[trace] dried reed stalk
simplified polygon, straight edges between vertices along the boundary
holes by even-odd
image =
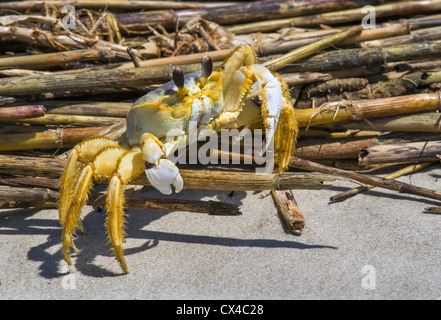
[[[0,79],[0,95],[10,96],[19,95],[39,94],[48,92],[55,93],[61,93],[68,91],[69,93],[76,92],[92,91],[98,89],[102,89],[132,87],[141,87],[151,84],[164,83],[171,80],[171,75],[169,66],[159,66],[157,67],[145,67],[125,69],[89,71],[85,72],[63,73],[54,74],[31,77],[17,77],[5,79]],[[197,64],[181,66],[184,72],[189,73],[200,69],[200,63]]]
[[[325,175],[309,174],[284,172],[286,173],[259,174],[248,172],[220,171],[206,170],[189,170],[181,169],[180,172],[184,181],[184,187],[189,189],[220,190],[253,191],[301,189],[322,189],[330,187],[323,182],[334,180],[333,178]],[[11,155],[0,155],[0,174],[13,174],[27,176],[42,176],[57,179],[59,179],[64,169],[65,160],[61,159],[34,157],[27,157]],[[146,177],[142,175],[130,182],[139,185],[150,185]]]
[[[28,118],[32,118],[44,116],[46,110],[43,105],[27,105],[23,106],[11,107],[6,107],[0,108],[0,121],[3,120],[7,121],[10,120],[14,120]]]
[[[68,128],[52,130],[48,130],[41,132],[10,133],[0,133],[0,151],[10,151],[34,149],[53,148],[68,148],[73,146],[86,138],[94,135],[101,131],[105,127],[91,127],[89,128]]]
[[[431,93],[427,94],[420,94],[378,99],[367,100],[345,101],[331,102],[323,104],[320,108],[296,109],[296,118],[300,127],[314,126],[328,123],[345,121],[350,120],[362,120],[371,118],[384,117],[395,115],[435,110],[441,107],[439,93]]]
[[[108,126],[120,121],[120,118],[116,117],[90,116],[73,115],[55,114],[45,114],[44,116],[32,118],[8,119],[0,119],[0,123],[16,123],[38,125],[65,125],[88,126]]]
[[[374,40],[363,43],[364,46],[371,47],[384,47],[410,43],[438,40],[441,39],[441,27],[437,26],[437,27],[428,28],[417,30],[412,30],[412,32],[407,35],[396,36],[384,39],[377,38]]]
[[[262,64],[268,68],[273,71],[277,71],[282,68],[286,65],[300,60],[309,56],[317,52],[325,49],[337,44],[342,41],[352,36],[359,34],[362,30],[362,26],[357,26],[330,36],[315,42],[309,45],[304,46],[275,59],[268,61]]]
[[[354,181],[357,181],[366,185],[371,185],[403,193],[411,194],[433,199],[441,200],[441,192],[408,184],[385,178],[367,175],[330,167],[316,163],[296,157],[293,157],[290,164],[293,167],[304,170],[329,174],[337,176]]]
[[[318,54],[291,65],[284,68],[282,73],[313,72],[326,72],[348,68],[367,67],[372,67],[392,62],[418,60],[430,58],[441,57],[441,40],[436,41],[419,42],[386,47],[372,47],[355,49],[335,50]]]
[[[214,61],[221,61],[225,59],[231,51],[230,49],[226,49],[222,50],[219,50],[200,53],[196,53],[179,56],[175,56],[144,60],[140,61],[139,64],[140,67],[152,67],[174,65],[199,64],[202,58],[207,55]],[[125,69],[133,67],[133,63],[123,63],[119,65],[116,69]]]
[[[441,214],[441,206],[436,206],[434,207],[427,207],[425,208],[425,212],[433,214]]]
[[[260,44],[258,41],[254,47],[260,56],[265,56],[283,53],[305,45],[313,43],[331,34],[335,34],[342,31],[339,29],[329,29],[317,36],[312,36],[306,37],[309,34],[315,34],[318,32],[303,32],[305,38],[294,37],[294,39],[288,40],[283,39],[272,42]],[[359,34],[352,35],[338,43],[339,47],[346,45],[364,42],[361,46],[367,46],[368,42],[372,47],[376,40],[392,37],[395,38],[398,36],[409,34],[410,30],[408,25],[394,25],[386,27],[374,29],[361,30]]]
[[[180,211],[204,213],[211,215],[220,215],[225,216],[242,214],[237,206],[229,203],[218,201],[212,201],[173,199],[156,198],[127,195],[125,198],[125,207],[135,209],[170,211]],[[59,192],[53,190],[40,188],[27,188],[4,186],[0,185],[0,201],[15,202],[19,202],[21,207],[51,207],[56,208],[59,197]],[[89,197],[87,204],[97,206],[105,206],[105,195],[101,194],[92,193]],[[5,203],[3,206],[6,207]]]
[[[404,143],[377,145],[363,148],[359,156],[359,165],[365,165],[387,163],[396,163],[436,161],[441,153],[441,141],[425,141],[423,142]]]
[[[125,118],[133,103],[117,102],[86,101],[61,101],[47,100],[45,101],[40,101],[37,103],[43,104],[46,108],[46,114],[80,115],[86,116],[109,117],[120,117]]]
[[[28,187],[32,187],[45,188],[53,190],[58,190],[59,186],[59,180],[45,177],[20,176],[4,175],[0,177],[0,185],[4,185],[6,186],[24,188]]]
[[[222,4],[199,2],[189,2],[189,3],[178,1],[143,1],[131,0],[128,4],[128,1],[115,0],[109,1],[97,1],[72,0],[68,1],[9,1],[0,3],[0,10],[29,11],[38,11],[44,8],[45,5],[54,7],[61,8],[67,5],[71,5],[78,9],[82,8],[89,9],[127,10],[128,8],[132,10],[148,10],[171,9],[179,10],[183,9],[210,8],[222,5]]]
[[[296,145],[295,155],[301,158],[310,160],[331,159],[354,159],[358,158],[360,151],[365,147],[378,145],[378,139],[374,137],[370,137],[368,138],[356,138],[350,139],[346,138],[338,139],[333,139],[330,142],[316,139],[309,139],[304,142],[300,141]]]
[[[406,115],[402,115],[379,118],[371,119],[363,121],[350,121],[330,124],[326,124],[325,127],[334,130],[348,129],[369,130],[375,130],[387,132],[387,131],[404,132],[424,132],[428,133],[433,132],[441,132],[441,115],[437,112],[425,112],[421,113],[418,113]]]
[[[428,162],[424,163],[416,164],[411,165],[389,174],[385,175],[385,179],[395,179],[402,176],[417,172],[430,165],[434,164],[436,162]],[[361,186],[354,188],[348,190],[331,197],[330,199],[330,203],[334,203],[341,202],[354,196],[365,191],[373,189],[375,187],[371,185]]]
[[[82,61],[109,60],[116,57],[116,55],[113,51],[107,50],[85,49],[81,50],[76,50],[51,53],[34,55],[20,56],[16,56],[0,59],[0,68],[43,69],[54,66],[60,66],[69,63]]]
[[[278,191],[280,190],[271,190],[274,199],[279,212],[284,220],[289,230],[296,232],[302,232],[306,224],[305,219],[300,210],[295,199],[292,191],[290,190]]]
[[[229,27],[228,30],[233,33],[238,34],[260,32],[268,32],[289,26],[302,27],[316,27],[320,25],[335,25],[361,21],[365,17],[368,12],[364,9],[362,5],[352,9],[338,11],[334,10],[330,10],[330,12],[318,14],[306,15],[292,18],[276,19],[269,21],[250,23]],[[387,17],[394,16],[398,13],[401,15],[406,15],[431,12],[441,9],[441,1],[437,0],[430,0],[428,1],[406,1],[376,5],[371,3],[374,7],[375,11],[375,15],[377,19]]]
[[[0,26],[0,37],[11,38],[15,40],[33,45],[37,44],[37,45],[51,48],[59,51],[63,51],[81,49],[86,49],[91,47],[97,50],[112,52],[115,56],[123,59],[130,60],[130,56],[127,52],[127,47],[102,40],[90,39],[80,35],[72,33],[66,34],[55,34],[49,31],[41,30],[36,31],[35,29],[29,28],[10,26]]]
[[[374,5],[381,2],[377,0],[316,0],[296,2],[289,2],[279,0],[275,1],[260,1],[245,3],[239,3],[231,5],[214,8],[207,8],[191,10],[184,10],[176,11],[166,10],[124,13],[115,14],[116,20],[126,28],[132,30],[145,30],[149,27],[160,25],[169,30],[175,30],[177,22],[183,24],[189,21],[192,17],[198,16],[204,19],[223,25],[228,25],[236,23],[241,23],[253,21],[260,21],[284,17],[302,16],[306,13],[316,13],[347,9],[362,6],[369,4]]]

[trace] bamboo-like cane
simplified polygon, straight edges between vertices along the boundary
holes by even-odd
[[[300,127],[314,126],[328,123],[345,121],[350,120],[358,120],[403,114],[435,110],[441,107],[440,97],[438,93],[431,93],[427,94],[419,94],[396,97],[367,100],[345,101],[332,102],[323,104],[320,108],[296,109],[296,118]]]
[[[80,115],[86,116],[105,117],[120,117],[125,118],[133,103],[116,102],[112,102],[80,101],[52,101],[49,100],[45,101],[38,101],[46,107],[46,114]]]
[[[277,71],[286,65],[300,60],[309,56],[317,52],[325,49],[337,44],[342,41],[343,41],[352,36],[359,34],[362,30],[362,26],[357,26],[330,36],[308,45],[302,47],[279,57],[275,59],[263,63],[263,65],[267,67],[273,71]]]
[[[31,118],[44,116],[46,110],[43,105],[24,105],[26,106],[10,107],[6,107],[0,108],[0,120],[14,120],[26,118]]]
[[[55,34],[49,31],[39,30],[37,34],[34,29],[29,28],[6,26],[0,26],[0,36],[7,38],[11,37],[15,40],[26,43],[35,44],[57,50],[69,51],[67,50],[85,49],[89,48],[93,42],[93,48],[99,50],[109,51],[116,56],[130,61],[130,56],[127,52],[127,47],[115,44],[107,41],[101,40],[95,41],[95,39],[90,39],[78,34],[71,33],[67,35],[65,34]],[[138,56],[140,54],[135,51]]]
[[[0,95],[10,96],[32,94],[38,94],[48,92],[58,93],[67,91],[71,92],[82,92],[90,90],[145,86],[152,84],[164,83],[171,80],[170,66],[166,65],[161,66],[106,70],[98,70],[70,73],[54,73],[47,75],[24,77],[14,77],[6,79],[0,79]],[[427,58],[441,55],[441,41],[432,41],[402,45],[384,48],[375,48],[342,50],[319,54],[285,68],[285,73],[296,72],[326,71],[363,66],[374,66],[388,62],[405,61]],[[291,59],[305,58],[307,54],[312,54],[320,46],[320,40],[318,45],[309,45],[295,50],[287,55]],[[185,73],[189,73],[200,70],[200,64],[178,65]],[[284,66],[289,60],[282,59],[277,61],[277,68]],[[270,61],[265,64],[271,66]]]
[[[82,72],[44,75],[36,77],[17,77],[5,79],[0,79],[0,95],[20,95],[37,94],[47,92],[79,92],[88,90],[145,86],[151,84],[164,83],[172,79],[169,66],[159,66],[157,67],[145,67],[126,69],[106,70],[102,70]],[[180,66],[186,74],[195,71],[200,70],[200,63],[199,64]]]
[[[410,34],[406,35],[397,36],[384,39],[378,38],[374,40],[366,42],[362,45],[369,47],[382,47],[398,45],[408,43],[437,40],[441,39],[441,27],[437,26],[437,27],[428,28],[417,30],[413,30]]]
[[[370,185],[366,186],[361,186],[354,188],[348,190],[331,197],[329,203],[334,203],[341,202],[354,196],[365,191],[375,188],[374,186]],[[428,162],[424,163],[416,164],[411,165],[389,174],[384,177],[390,179],[395,179],[402,176],[417,172],[430,165],[434,164],[436,162]]]
[[[187,3],[179,1],[147,1],[131,0],[128,5],[128,2],[123,0],[101,1],[86,1],[82,0],[56,1],[12,1],[0,3],[0,9],[4,10],[25,11],[39,11],[46,5],[61,8],[67,5],[71,5],[78,9],[82,8],[89,9],[125,10],[129,9],[134,10],[151,10],[172,9],[176,10],[204,8],[211,8],[223,5],[223,4],[200,2],[195,2]]]
[[[378,139],[375,137],[369,137],[367,138],[358,138],[350,139],[346,138],[338,139],[333,139],[329,141],[309,139],[304,142],[299,141],[296,146],[295,155],[301,158],[310,160],[331,159],[357,159],[361,149],[370,146],[378,145]]]
[[[218,171],[210,170],[197,170],[181,169],[180,173],[184,181],[184,187],[190,189],[213,190],[257,191],[272,190],[307,189],[311,189],[315,190],[324,189],[330,186],[324,183],[335,179],[331,176],[323,175],[319,174],[286,172],[282,173],[258,174],[251,172]],[[65,161],[64,159],[33,157],[26,157],[11,155],[0,155],[0,174],[31,176],[41,176],[50,178],[59,179],[64,169]],[[130,182],[133,184],[140,185],[150,185],[145,175],[141,175]]]
[[[315,27],[321,25],[334,25],[361,21],[369,12],[364,6],[359,6],[358,8],[310,15],[297,17],[250,23],[229,27],[228,30],[236,34],[260,32],[270,32],[287,26],[306,27]],[[376,19],[387,17],[394,16],[398,13],[401,15],[405,15],[429,12],[433,12],[441,8],[441,1],[437,0],[430,0],[428,1],[403,1],[395,3],[390,3],[378,5],[373,7]]]
[[[296,118],[300,127],[316,126],[325,124],[348,121],[355,119],[369,119],[409,113],[421,112],[438,109],[440,106],[439,95],[436,93],[430,93],[369,100],[343,101],[331,103],[326,103],[319,108],[295,109]],[[76,123],[77,125],[98,126],[103,126],[121,122],[122,118],[112,117],[101,117],[47,114],[43,117],[26,119],[14,120],[16,122],[38,124],[67,124]],[[16,134],[6,135],[0,138],[4,142],[0,146],[0,150],[22,150],[30,147],[39,148],[36,140],[41,141],[41,147],[54,147],[59,141],[58,135],[52,132],[45,133],[36,133],[34,137],[30,134]],[[439,132],[439,115],[433,112],[430,124],[423,126],[426,121],[421,122],[421,125],[426,128],[429,126],[431,132]],[[362,122],[358,121],[354,128],[382,129],[375,125],[368,127]],[[128,108],[129,104],[121,104],[121,115],[126,112],[123,109]],[[415,125],[411,125],[413,131],[422,130],[418,128],[419,119]],[[421,116],[414,115],[411,117],[420,117],[426,114],[422,112]],[[70,146],[72,145],[63,142],[63,146]],[[79,139],[69,141],[77,143]],[[10,121],[3,120],[3,124]],[[28,137],[33,140],[27,141]]]
[[[229,203],[218,201],[187,200],[181,199],[168,199],[126,195],[125,200],[125,207],[135,209],[170,211],[180,211],[204,213],[211,215],[220,215],[225,216],[242,214],[237,206]],[[0,185],[0,201],[17,202],[21,202],[20,206],[37,207],[41,206],[47,208],[52,205],[55,209],[59,196],[59,192],[53,190],[40,188],[25,188],[5,186]],[[106,199],[100,194],[96,194],[92,193],[88,200],[88,204],[96,206],[104,206]]]
[[[437,156],[441,154],[441,141],[426,141],[424,142],[403,143],[395,144],[391,144],[377,145],[368,147],[364,147],[360,153],[359,160],[359,165],[365,165],[387,163],[425,162],[438,160]]]
[[[409,26],[405,25],[399,25],[395,26],[390,26],[382,28],[362,30],[358,33],[349,36],[345,39],[339,42],[337,46],[341,46],[363,42],[362,46],[367,46],[368,42],[372,47],[377,40],[384,38],[402,36],[410,33]],[[313,43],[327,36],[341,32],[340,29],[331,29],[329,30],[321,30],[326,32],[317,36],[306,37],[309,34],[314,34],[318,32],[303,32],[303,33],[306,38],[302,39],[282,40],[266,43],[256,47],[257,52],[262,56],[284,53],[299,47]]]
[[[441,125],[440,127],[441,115],[437,112],[422,112],[424,113],[419,113],[377,118],[373,118],[366,121],[349,121],[337,123],[332,123],[324,125],[324,127],[334,130],[350,130],[354,129],[361,130],[376,130],[385,132],[389,131],[402,132],[420,132],[431,133],[441,132]]]
[[[427,59],[441,56],[441,40],[434,41],[419,42],[386,47],[372,47],[356,49],[336,50],[320,53],[291,65],[286,66],[281,73],[304,72],[328,72],[332,70],[339,70],[348,68],[365,67],[373,67],[394,62]]]
[[[74,145],[88,137],[93,136],[105,128],[103,127],[92,127],[88,128],[68,128],[53,130],[48,130],[41,132],[10,133],[0,133],[0,151],[28,150],[29,149],[58,148],[62,148],[73,147]]]
[[[360,182],[367,185],[371,185],[403,193],[411,194],[433,199],[441,200],[441,192],[408,184],[391,179],[367,175],[326,166],[296,157],[293,157],[290,164],[293,167],[309,171],[318,172],[334,175],[347,179]]]
[[[109,126],[116,123],[121,120],[119,117],[113,117],[91,116],[73,115],[51,114],[46,114],[40,117],[31,118],[9,119],[0,119],[0,123],[23,123],[35,125],[67,125],[69,124],[79,126]]]
[[[76,50],[53,53],[23,56],[4,58],[0,59],[0,68],[11,68],[34,69],[44,69],[48,67],[64,65],[64,64],[82,61],[107,60],[114,58],[117,55],[112,51],[106,50],[86,49],[81,50]]]
[[[45,188],[53,190],[58,190],[59,186],[59,181],[56,179],[44,177],[21,176],[7,175],[2,175],[0,178],[0,185],[15,187],[30,187]]]
[[[231,51],[230,49],[223,49],[225,50],[212,51],[200,53],[196,53],[180,56],[175,56],[160,58],[144,60],[139,62],[139,67],[153,67],[173,65],[199,64],[202,58],[207,55],[214,61],[221,61],[225,59]],[[133,67],[133,63],[123,63],[115,69],[125,69]]]
[[[325,103],[319,108],[296,109],[295,112],[298,123],[300,127],[306,127],[346,121],[386,117],[409,113],[414,113],[435,110],[441,107],[438,93],[422,94],[409,95],[387,98],[366,100],[342,101]],[[122,119],[118,117],[84,116],[74,115],[46,114],[42,117],[14,120],[17,123],[39,124],[41,125],[56,124],[60,125],[73,124],[84,126],[107,126],[118,122]],[[114,103],[117,107],[112,113],[112,115],[121,116],[129,110],[129,104],[125,103],[120,104]],[[83,105],[78,108],[80,114],[82,108],[85,109],[89,105]],[[0,123],[7,123],[12,121],[0,119]],[[433,127],[432,131],[438,127]]]
[[[195,16],[223,25],[224,24],[242,23],[253,21],[259,21],[285,17],[302,16],[305,12],[316,13],[354,8],[368,4],[379,4],[380,0],[315,0],[295,2],[278,1],[257,1],[245,3],[241,2],[226,6],[214,8],[209,8],[190,10],[169,11],[164,10],[153,12],[149,11],[141,12],[134,12],[115,14],[116,20],[126,28],[133,30],[145,30],[154,25],[161,24],[164,28],[175,31],[176,22],[185,23]]]

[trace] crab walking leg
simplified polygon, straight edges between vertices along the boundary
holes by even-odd
[[[69,265],[72,264],[69,251],[71,246],[72,246],[78,254],[78,250],[73,244],[72,237],[74,230],[77,225],[82,208],[87,199],[87,195],[91,187],[92,183],[93,169],[92,164],[88,164],[82,171],[80,176],[75,187],[73,197],[65,223],[63,226],[62,237],[62,243],[63,245],[62,250],[64,258]]]
[[[93,161],[87,164],[82,170],[74,189],[70,206],[63,225],[62,238],[63,247],[62,249],[64,258],[68,264],[71,264],[70,253],[70,247],[72,246],[77,253],[79,253],[73,242],[72,238],[76,226],[80,225],[80,217],[81,211],[88,198],[88,194],[93,184],[93,177],[97,176],[101,178],[109,178],[117,166],[117,162],[122,155],[128,151],[118,146],[110,146],[99,152],[98,152]]]
[[[129,273],[129,271],[124,257],[122,245],[124,241],[124,233],[123,229],[124,219],[124,212],[123,208],[124,204],[124,193],[122,185],[121,177],[115,174],[110,181],[108,190],[106,206],[107,210],[107,229],[108,235],[112,248],[114,254],[121,268],[125,273]]]
[[[75,147],[69,156],[67,164],[63,174],[61,178],[59,189],[60,189],[60,197],[58,205],[59,209],[59,219],[62,226],[64,226],[69,207],[71,203],[72,197],[73,187],[75,184],[75,177],[77,173],[78,151]]]
[[[123,185],[140,174],[144,171],[144,161],[142,157],[142,154],[139,149],[133,149],[123,155],[119,161],[118,166],[110,181],[108,189],[106,205],[107,211],[107,230],[112,249],[120,266],[125,273],[129,273],[129,271],[124,257],[122,245],[124,241],[124,233],[123,229],[124,223],[124,194]]]
[[[80,171],[78,168],[78,163],[86,163],[91,162],[98,153],[104,149],[109,147],[118,145],[116,141],[103,137],[96,137],[87,139],[75,146],[70,155],[63,175],[62,176],[60,184],[60,198],[58,206],[59,208],[59,217],[61,225],[64,226],[66,218],[68,214],[73,195],[74,190],[76,183],[76,178]]]

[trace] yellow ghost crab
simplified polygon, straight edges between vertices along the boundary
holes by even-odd
[[[180,69],[174,69],[172,81],[148,93],[136,101],[127,115],[127,130],[117,142],[105,137],[94,137],[86,139],[71,150],[65,170],[61,178],[59,208],[59,215],[62,228],[62,252],[67,263],[71,266],[70,247],[79,253],[72,240],[76,227],[82,229],[80,214],[86,201],[94,179],[110,179],[107,194],[107,232],[115,257],[124,272],[129,273],[123,252],[124,195],[123,186],[138,175],[145,173],[151,185],[164,194],[171,194],[173,185],[177,193],[183,188],[184,183],[175,164],[166,158],[186,143],[187,135],[193,130],[204,128],[216,130],[238,127],[262,120],[265,128],[266,146],[272,139],[274,143],[275,157],[278,171],[284,171],[293,152],[298,129],[286,82],[278,75],[271,72],[264,66],[257,64],[257,58],[253,49],[246,45],[241,45],[231,52],[221,65],[213,71],[211,59],[207,56],[202,59],[201,75],[192,74],[184,76]],[[168,139],[167,132],[173,129],[180,129],[187,134],[178,139]],[[258,98],[259,104],[252,102],[251,98]]]

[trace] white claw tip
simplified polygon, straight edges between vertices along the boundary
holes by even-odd
[[[154,187],[162,193],[168,195],[172,193],[172,189],[171,186],[174,186],[177,193],[181,191],[183,187],[183,180],[180,174],[178,169],[174,163],[169,160],[165,159],[161,159],[158,165],[148,168],[145,171],[147,177],[149,181],[152,185]]]

